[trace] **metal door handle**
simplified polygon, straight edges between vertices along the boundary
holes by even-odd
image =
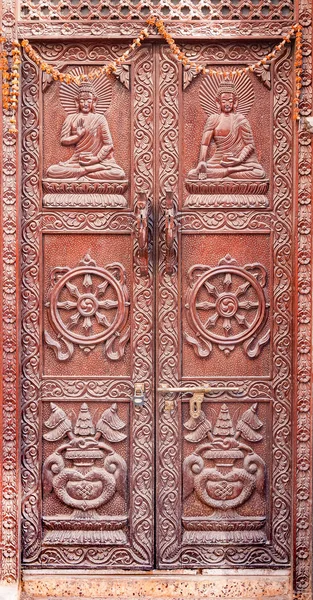
[[[168,274],[172,274],[174,270],[175,257],[174,242],[176,238],[175,211],[173,196],[173,191],[166,189],[166,197],[165,201],[166,205],[165,214],[165,244],[166,248],[165,265],[165,272]]]
[[[204,393],[211,393],[215,391],[239,391],[240,387],[195,387],[191,388],[183,387],[175,387],[171,388],[166,386],[158,388],[158,391],[162,393],[172,393],[187,392],[192,393],[192,397],[189,402],[190,416],[193,418],[197,418],[200,416],[202,403],[204,399]],[[170,401],[165,404],[165,409],[170,411],[173,407]]]
[[[136,232],[138,245],[137,256],[137,260],[140,271],[140,275],[144,276],[148,275],[148,200],[147,195],[145,191],[138,191],[138,198],[135,211],[136,223]]]

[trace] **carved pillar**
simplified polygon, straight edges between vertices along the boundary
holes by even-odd
[[[298,20],[303,27],[303,47],[304,51],[302,99],[300,103],[300,122],[298,140],[298,194],[298,206],[294,208],[297,213],[297,263],[298,274],[296,306],[297,314],[295,342],[296,348],[296,370],[295,379],[296,393],[294,428],[294,437],[296,441],[296,453],[294,458],[295,476],[293,502],[295,530],[294,557],[294,589],[297,598],[308,599],[312,597],[312,357],[312,222],[312,211],[311,207],[312,191],[312,139],[305,126],[304,119],[312,115],[312,0],[300,0],[298,6]]]
[[[15,600],[19,594],[20,565],[19,506],[19,410],[18,406],[19,374],[19,327],[18,294],[19,276],[18,255],[18,192],[17,179],[18,157],[18,140],[9,133],[10,117],[1,111],[2,144],[1,163],[1,246],[2,262],[1,295],[0,303],[2,322],[1,358],[2,382],[1,407],[0,458],[2,487],[1,496],[0,534],[1,538],[0,575],[0,600]],[[15,0],[2,0],[1,28],[8,40],[16,38]]]

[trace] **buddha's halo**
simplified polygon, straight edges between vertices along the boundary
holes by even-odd
[[[104,114],[108,109],[110,105],[112,97],[112,83],[106,75],[103,75],[98,78],[90,82],[93,88],[96,98],[97,96],[96,111],[97,113]],[[83,84],[80,86],[75,83],[67,84],[63,82],[60,86],[60,101],[65,111],[70,114],[77,113],[77,106],[76,101]],[[79,66],[69,70],[75,76],[88,73],[87,69]]]
[[[212,114],[216,114],[218,111],[216,99],[218,90],[223,84],[228,83],[236,89],[237,102],[236,112],[240,113],[245,116],[248,114],[253,104],[255,95],[254,94],[253,85],[249,76],[245,74],[241,75],[235,75],[229,80],[225,79],[223,75],[217,74],[219,75],[206,76],[203,80],[200,87],[199,96],[201,106],[208,116]]]

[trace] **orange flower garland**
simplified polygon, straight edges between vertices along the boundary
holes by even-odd
[[[21,58],[20,46],[19,42],[15,41],[12,45],[12,71],[10,85],[11,89],[10,100],[10,106],[12,109],[12,116],[10,120],[12,126],[9,131],[16,134],[17,133],[16,124],[16,113],[18,105],[19,87],[19,76],[20,78],[19,70],[19,66],[21,63],[20,56]]]
[[[158,32],[165,40],[168,44],[172,53],[178,61],[182,62],[183,66],[188,66],[195,69],[197,73],[209,74],[209,76],[218,75],[227,79],[231,78],[235,75],[241,75],[245,73],[252,72],[261,66],[266,64],[272,60],[282,49],[291,40],[291,36],[295,34],[296,40],[296,57],[295,61],[296,81],[296,88],[294,101],[294,118],[299,120],[299,101],[301,92],[302,54],[302,26],[298,24],[293,25],[290,31],[283,39],[280,43],[275,46],[273,50],[262,59],[255,63],[244,68],[225,70],[209,68],[204,65],[199,64],[189,59],[183,51],[177,45],[172,37],[166,30],[163,21],[156,17],[152,17],[147,20],[148,25],[155,26]]]
[[[141,31],[139,35],[132,43],[126,51],[118,58],[107,65],[94,69],[87,74],[82,74],[75,76],[70,73],[61,73],[57,68],[50,65],[43,60],[32,47],[28,40],[22,40],[21,45],[32,60],[39,66],[42,71],[52,75],[53,79],[70,84],[74,82],[78,85],[85,81],[96,79],[104,74],[109,75],[115,72],[119,66],[125,63],[133,51],[137,48],[141,46],[142,41],[149,36],[149,29],[147,27]]]
[[[8,110],[10,103],[10,80],[11,76],[9,72],[8,57],[8,53],[4,48],[0,54],[0,69],[2,72],[2,102],[4,110]],[[0,36],[0,43],[6,42],[6,38]]]
[[[144,28],[124,53],[120,57],[108,64],[92,70],[87,74],[74,75],[70,73],[62,73],[55,67],[45,62],[32,47],[28,40],[24,40],[20,43],[13,40],[11,53],[12,67],[10,73],[8,59],[8,53],[4,48],[0,54],[0,68],[3,80],[2,88],[3,110],[12,110],[10,133],[17,133],[16,124],[16,113],[18,105],[19,87],[19,68],[21,61],[20,45],[28,55],[40,68],[44,72],[51,75],[54,80],[69,84],[74,82],[79,85],[85,81],[96,79],[104,74],[111,75],[128,60],[132,52],[139,48],[144,40],[149,36],[151,27],[155,27],[168,44],[175,58],[184,65],[195,69],[196,73],[206,74],[210,76],[219,75],[228,79],[234,76],[250,72],[271,61],[291,39],[291,36],[295,35],[295,96],[293,101],[294,105],[294,118],[299,120],[299,105],[302,83],[302,26],[298,24],[293,25],[290,31],[275,48],[262,59],[255,63],[246,67],[226,70],[215,68],[209,68],[188,58],[175,42],[171,35],[167,32],[163,20],[151,16],[147,21],[148,27]],[[0,43],[8,42],[5,37],[0,37]]]

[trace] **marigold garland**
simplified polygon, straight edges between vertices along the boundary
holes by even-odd
[[[8,56],[8,52],[3,48],[0,54],[0,69],[2,72],[2,104],[4,110],[8,110],[10,103],[10,80],[11,76],[9,72]],[[4,43],[8,40],[1,36],[0,39],[0,43]]]
[[[218,75],[227,79],[253,71],[271,61],[282,49],[285,45],[291,41],[291,37],[295,34],[295,73],[294,118],[299,120],[299,105],[302,83],[302,26],[298,24],[293,25],[289,33],[285,35],[280,43],[275,46],[273,50],[262,59],[255,63],[246,67],[226,70],[215,68],[209,68],[190,59],[186,55],[175,42],[171,35],[167,31],[163,21],[156,17],[150,17],[147,21],[148,26],[142,30],[137,38],[133,40],[129,47],[120,57],[108,64],[79,75],[74,75],[70,73],[62,73],[55,67],[45,62],[32,47],[28,40],[23,40],[21,44],[17,41],[13,41],[10,55],[11,61],[11,73],[9,67],[8,52],[4,48],[0,53],[0,71],[2,71],[2,90],[3,110],[12,110],[10,133],[17,134],[16,123],[16,113],[18,105],[19,89],[19,67],[21,63],[21,52],[20,47],[22,46],[28,55],[40,68],[44,72],[51,75],[54,80],[70,84],[74,82],[79,85],[85,81],[97,79],[104,74],[109,75],[116,73],[117,69],[125,63],[136,49],[140,47],[143,41],[149,36],[151,27],[155,27],[160,35],[164,38],[176,59],[186,66],[195,69],[196,73],[206,74],[210,76]],[[6,43],[7,39],[0,35],[0,43]]]

